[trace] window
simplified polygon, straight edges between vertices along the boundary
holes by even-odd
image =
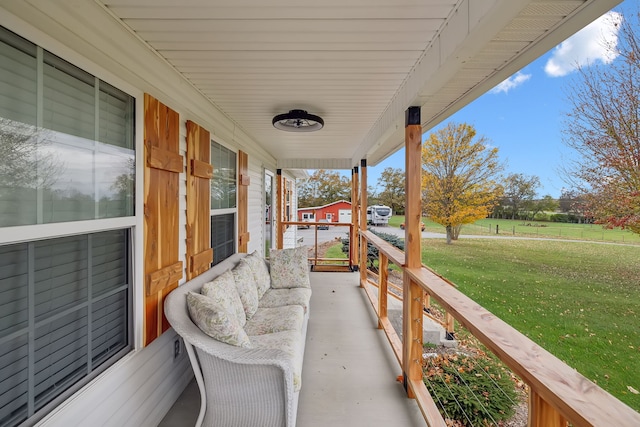
[[[237,172],[236,153],[213,141],[211,141],[211,163],[213,167],[213,176],[211,180],[211,246],[213,250],[213,266],[235,253],[236,231],[235,221],[237,210],[236,192],[237,186]]]
[[[0,27],[0,157],[0,227],[86,220],[134,215],[133,191],[134,173],[134,101],[132,97],[61,59]]]
[[[212,242],[213,256],[213,265],[217,264],[235,253],[235,214],[231,214],[215,215],[211,217]]]
[[[228,149],[217,143],[212,141],[211,146],[211,163],[213,167],[213,177],[211,180],[211,209],[223,209],[236,208],[237,171],[236,160],[236,153]]]
[[[0,231],[0,426],[33,425],[50,410],[132,349],[131,227],[135,224],[134,209],[135,155],[134,132],[134,98],[0,26],[0,228],[11,231],[16,226],[37,226],[38,233],[45,228],[47,237],[18,243]],[[105,230],[98,219],[122,217],[122,228]],[[75,236],[73,225],[60,223],[86,220],[85,234]]]
[[[64,398],[79,387],[78,381],[87,377],[92,377],[130,349],[130,317],[131,293],[129,263],[129,230],[117,230],[106,232],[11,245],[0,246],[0,390],[0,425],[11,426],[19,424],[58,398]]]

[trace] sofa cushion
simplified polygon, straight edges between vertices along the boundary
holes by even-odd
[[[249,265],[254,275],[257,287],[258,295],[259,300],[270,287],[271,282],[269,270],[265,261],[255,250],[254,252],[246,256],[244,259]]]
[[[304,309],[298,305],[266,308],[259,308],[251,319],[248,320],[244,328],[246,332],[249,336],[256,335],[261,335],[290,330],[297,331],[301,336],[304,320]]]
[[[292,248],[277,250],[273,248],[270,252],[270,265],[271,287],[275,289],[301,287],[310,288],[308,256],[308,251],[306,247],[302,246],[297,248]]]
[[[213,299],[201,294],[193,292],[189,292],[186,296],[188,309],[192,319],[201,330],[208,335],[217,340],[231,345],[248,348],[252,347],[250,340],[235,315],[229,308],[219,304]]]
[[[312,291],[308,288],[292,288],[290,289],[268,289],[259,302],[259,308],[278,307],[288,305],[298,305],[303,307],[305,313],[309,312],[308,311]]]
[[[246,322],[246,314],[235,283],[234,277],[231,271],[227,270],[210,282],[204,283],[201,290],[201,294],[213,299],[220,305],[231,311],[237,318],[240,322],[241,326],[244,326]]]
[[[246,316],[247,320],[253,316],[258,307],[258,294],[254,276],[249,264],[242,259],[232,270],[236,287],[238,291]]]
[[[291,358],[293,373],[293,379],[294,391],[300,390],[301,386],[301,376],[303,360],[303,347],[300,341],[305,338],[301,336],[299,331],[283,331],[274,333],[255,336],[251,336],[250,339],[254,348],[269,349],[277,349],[282,351]]]

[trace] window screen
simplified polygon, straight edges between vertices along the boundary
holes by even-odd
[[[215,215],[211,217],[211,230],[212,236],[211,241],[211,245],[213,249],[213,265],[217,264],[235,253],[235,214],[231,214]]]

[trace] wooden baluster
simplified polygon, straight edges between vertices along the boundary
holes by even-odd
[[[378,314],[379,312],[378,330],[383,328],[382,324],[381,319],[386,319],[388,316],[387,310],[388,296],[388,257],[380,252],[379,263],[379,278],[378,301]]]

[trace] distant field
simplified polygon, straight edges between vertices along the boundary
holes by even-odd
[[[628,386],[640,391],[640,247],[603,245],[582,242],[482,239],[462,239],[449,246],[444,240],[430,239],[423,247],[423,262],[458,285],[460,291],[464,293],[633,408],[640,411],[640,395],[634,394]]]
[[[462,226],[461,235],[493,235],[529,237],[538,237],[579,240],[598,241],[621,243],[640,244],[640,236],[629,231],[617,229],[604,229],[601,225],[589,224],[574,224],[532,221],[487,219],[482,219],[473,224]],[[425,231],[445,234],[445,227],[423,218],[426,227]],[[393,216],[389,222],[390,225],[398,227],[404,220],[404,216]]]

